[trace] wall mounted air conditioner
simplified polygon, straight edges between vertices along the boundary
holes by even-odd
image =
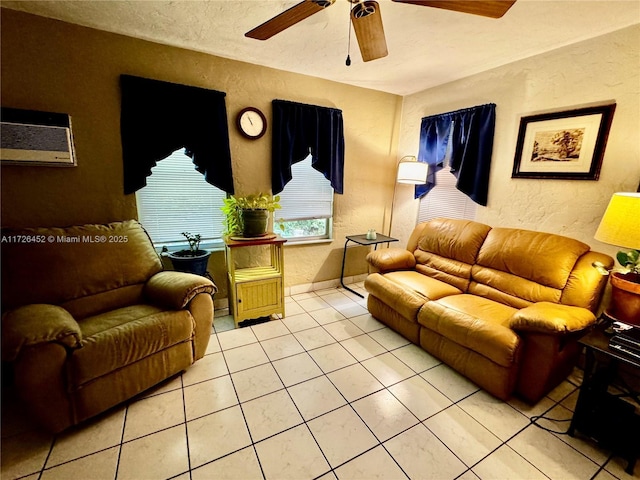
[[[11,108],[0,108],[0,160],[3,164],[29,166],[37,165],[42,166],[77,166],[74,151],[70,116],[66,114],[15,109]]]

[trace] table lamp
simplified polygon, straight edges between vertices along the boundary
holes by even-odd
[[[416,156],[405,156],[400,159],[397,167],[396,180],[394,187],[390,217],[389,234],[391,236],[392,223],[397,187],[398,184],[409,184],[418,185],[425,184],[427,180],[428,170],[428,164],[426,163],[417,161]]]
[[[635,250],[640,250],[640,193],[632,193],[620,192],[613,195],[597,230],[594,238],[602,242]],[[610,304],[605,313],[609,318],[640,327],[640,273],[633,271],[634,265],[627,265],[633,269],[630,273],[612,272],[610,276],[612,291]],[[625,252],[619,252],[618,260],[625,258]],[[636,261],[635,269],[640,268],[640,261]]]

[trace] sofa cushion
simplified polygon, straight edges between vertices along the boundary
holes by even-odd
[[[414,254],[416,259],[416,271],[450,284],[463,291],[467,290],[471,276],[471,267],[475,263],[477,255],[488,233],[491,229],[489,226],[468,220],[454,220],[438,218],[425,223],[423,227],[415,228],[421,232]]]
[[[488,234],[477,257],[477,264],[472,270],[473,281],[480,285],[471,285],[469,292],[486,296],[500,302],[522,306],[521,300],[532,303],[540,301],[559,302],[564,289],[579,258],[591,249],[588,245],[570,238],[547,233],[507,228],[494,228]],[[513,298],[513,302],[507,301],[503,293]]]
[[[475,265],[472,269],[473,280],[470,284],[468,292],[481,297],[489,298],[493,300],[515,308],[524,308],[538,301],[557,302],[561,299],[562,290],[551,288],[509,273],[494,269]]]
[[[83,336],[82,348],[75,350],[69,361],[69,379],[72,386],[76,388],[87,382],[124,367],[171,346],[190,340],[193,334],[193,319],[188,310],[172,311],[163,311],[159,308],[147,305],[135,305],[84,319],[79,323]]]
[[[415,322],[418,311],[427,300],[434,300],[449,295],[454,295],[462,293],[458,288],[448,284],[414,271],[397,271],[387,273],[383,275],[378,273],[369,275],[365,281],[365,288],[369,293],[396,310],[405,318]]]
[[[418,322],[423,326],[462,346],[478,353],[502,366],[509,367],[516,361],[520,340],[518,336],[509,326],[510,319],[518,310],[494,301],[473,295],[461,294],[442,298],[436,301],[426,303],[418,314]]]

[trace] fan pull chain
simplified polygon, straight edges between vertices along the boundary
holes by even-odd
[[[345,64],[347,65],[345,66],[350,66],[351,64],[350,53],[350,49],[351,29],[351,16],[350,18],[351,10],[350,12],[351,8],[350,6],[349,10],[348,39],[348,52]]]

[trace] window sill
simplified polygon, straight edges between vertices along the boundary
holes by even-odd
[[[182,243],[177,243],[163,244],[159,243],[154,245],[155,250],[160,255],[166,247],[165,252],[173,253],[182,250],[189,249],[189,244],[186,242]],[[224,243],[221,239],[220,241],[214,241],[202,242],[200,245],[200,249],[210,251],[208,252],[223,251],[224,249]]]
[[[288,239],[284,246],[297,246],[312,245],[333,243],[333,239],[327,238],[320,239],[302,240],[292,239]],[[155,249],[158,254],[162,253],[164,248],[166,247],[165,251],[171,253],[190,248],[189,247],[188,242],[183,242],[185,243],[154,244]],[[211,252],[224,251],[224,242],[222,240],[218,241],[202,242],[199,248]]]
[[[326,238],[321,239],[303,240],[287,239],[287,241],[284,245],[285,247],[292,246],[299,246],[308,245],[323,244],[332,243],[334,239]]]

